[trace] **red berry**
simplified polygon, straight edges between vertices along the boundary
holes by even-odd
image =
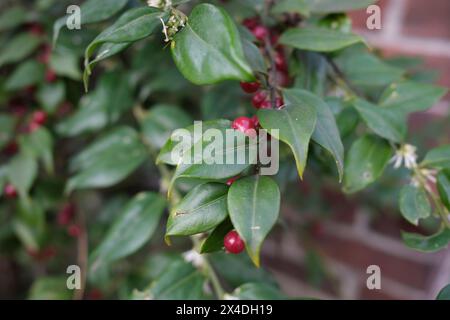
[[[251,129],[255,129],[254,123],[251,118],[245,117],[239,117],[235,119],[232,124],[232,128],[240,131],[246,133],[244,134],[249,134],[252,133],[248,131]]]
[[[44,45],[38,57],[38,61],[44,64],[47,64],[49,61],[51,53],[52,50],[50,45],[46,44],[47,45]]]
[[[47,118],[47,116],[46,112],[42,111],[35,111],[32,115],[32,122],[36,123],[40,125],[42,125],[46,122]]]
[[[72,237],[76,237],[80,236],[81,232],[81,227],[79,225],[75,224],[71,224],[67,229],[67,233]]]
[[[73,204],[69,203],[68,202],[58,213],[57,218],[58,224],[62,226],[65,225],[69,224],[72,220],[75,214],[75,207]]]
[[[264,101],[260,104],[259,109],[270,109],[272,108],[272,104],[270,100],[268,99]]]
[[[285,57],[283,53],[279,51],[278,50],[275,54],[274,60],[277,70],[282,71],[287,71],[288,68],[287,63]]]
[[[231,231],[225,235],[224,240],[224,246],[226,250],[228,253],[237,254],[241,253],[244,250],[245,246],[244,242],[236,231],[233,230]]]
[[[32,133],[37,130],[41,127],[41,124],[34,122],[30,122],[27,128],[26,127],[26,132],[31,133]]]
[[[260,108],[261,104],[265,101],[267,97],[267,93],[264,91],[258,91],[252,98],[252,103],[255,108]]]
[[[285,71],[278,71],[276,74],[276,81],[280,86],[285,87],[289,86],[290,82],[291,82],[288,73]]]
[[[3,151],[7,156],[11,156],[17,153],[18,149],[18,145],[15,141],[11,141],[9,144],[4,147]]]
[[[51,69],[47,69],[46,73],[45,74],[45,80],[50,83],[56,81],[57,77],[56,73]]]
[[[276,108],[280,108],[284,105],[284,101],[282,97],[276,97],[275,100],[275,104]]]
[[[254,17],[252,18],[247,18],[243,20],[242,24],[249,29],[252,30],[259,25],[259,19],[258,17]]]
[[[15,187],[13,185],[8,183],[8,184],[5,185],[4,189],[4,193],[5,197],[10,198],[10,199],[13,198],[17,197],[17,191]]]
[[[258,82],[240,82],[240,85],[243,91],[247,93],[255,93],[260,87],[260,83]]]
[[[252,30],[252,32],[256,39],[262,42],[263,41],[264,41],[269,34],[269,33],[268,29],[265,26],[259,25]]]
[[[101,300],[103,298],[103,294],[99,289],[95,288],[89,292],[87,293],[86,298],[88,300]]]
[[[228,179],[226,183],[229,187],[230,186],[239,178],[237,177],[233,177],[229,179]]]
[[[255,127],[258,127],[260,123],[259,124],[259,120],[257,116],[256,115],[251,118],[251,120],[252,120]]]
[[[39,36],[43,34],[44,34],[44,28],[38,23],[31,23],[28,29],[28,31],[34,35]]]
[[[12,104],[10,108],[12,114],[14,114],[16,116],[20,117],[24,115],[25,115],[26,111],[27,111],[27,107],[25,105],[21,104]]]

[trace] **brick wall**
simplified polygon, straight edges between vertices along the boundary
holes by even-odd
[[[441,288],[450,282],[450,249],[431,254],[425,254],[413,251],[404,246],[400,238],[400,230],[405,228],[402,221],[392,215],[377,213],[378,220],[371,219],[372,216],[350,205],[344,215],[335,214],[333,219],[325,222],[320,232],[314,239],[314,247],[324,261],[328,273],[329,283],[322,284],[319,288],[309,285],[306,279],[305,240],[295,230],[283,231],[272,236],[263,249],[264,262],[269,265],[281,284],[283,290],[291,295],[302,296],[308,295],[320,298],[367,299],[434,299]],[[371,31],[366,29],[366,19],[368,15],[363,10],[352,13],[355,32],[362,34],[374,47],[381,48],[385,56],[406,55],[422,57],[428,67],[433,68],[440,72],[438,84],[450,88],[450,0],[382,0],[378,3],[382,9],[382,29]],[[445,99],[425,114],[415,115],[417,121],[432,121],[449,113],[450,94]],[[381,290],[368,290],[366,286],[366,268],[372,264],[380,266],[382,274]],[[284,207],[282,213],[287,225],[305,225],[304,215],[289,207]]]

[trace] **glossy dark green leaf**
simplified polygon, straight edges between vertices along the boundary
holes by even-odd
[[[156,162],[159,163],[164,163],[172,165],[177,165],[182,158],[182,154],[173,153],[174,149],[179,143],[176,139],[172,139],[173,135],[169,138],[161,149]],[[221,120],[214,120],[202,122],[202,134],[209,129],[215,128],[221,130],[225,130],[231,127],[231,122],[228,120],[219,119]],[[191,145],[198,143],[203,136],[200,134],[194,134],[194,124],[185,128],[191,135]]]
[[[429,217],[432,211],[431,205],[428,199],[426,192],[421,188],[416,187],[411,185],[407,185],[402,188],[400,195],[399,203],[401,212],[404,218],[414,225],[418,225],[419,219],[423,219]]]
[[[260,50],[254,43],[246,39],[243,39],[242,42],[243,49],[246,60],[249,64],[251,68],[254,72],[266,73],[267,72],[267,68],[264,59]]]
[[[365,188],[367,186],[379,178],[382,174],[392,155],[392,150],[388,142],[382,139],[369,135],[365,135],[354,142],[351,147],[346,157],[344,181],[344,191],[348,193],[353,193]]]
[[[95,271],[98,267],[128,256],[132,254],[142,247],[150,239],[159,223],[162,214],[165,207],[165,200],[160,195],[150,192],[144,192],[138,194],[132,199],[128,203],[123,210],[117,217],[100,244],[92,254],[91,261],[91,270]]]
[[[263,241],[277,221],[280,207],[280,192],[277,184],[270,177],[257,175],[239,179],[234,182],[229,189],[228,198],[228,208],[231,220],[236,230],[244,241],[249,255],[256,266],[260,265],[260,249]]]
[[[46,221],[45,212],[40,204],[33,199],[25,197],[21,197],[17,202],[16,205],[13,223],[13,229],[15,234],[25,247],[30,250],[38,250],[42,247],[43,241],[46,235],[45,232],[45,225]]]
[[[445,145],[438,147],[431,150],[427,153],[425,157],[421,163],[421,166],[434,168],[439,169],[441,169],[450,168],[450,145]]]
[[[310,12],[310,7],[307,2],[307,0],[280,0],[282,1],[277,1],[272,8],[271,11],[273,14],[292,13],[296,13],[300,14],[304,16],[309,16]]]
[[[231,178],[238,175],[252,165],[256,164],[257,156],[257,146],[256,139],[251,139],[242,132],[228,128],[224,129],[220,128],[216,128],[215,132],[209,131],[195,143],[186,148],[179,161],[169,186],[169,195],[174,184],[178,179],[183,178],[213,179],[215,180]],[[231,141],[230,134],[235,135]],[[211,136],[207,137],[210,132]]]
[[[258,111],[258,118],[262,127],[267,130],[271,129],[275,129],[279,130],[279,139],[289,145],[293,152],[296,161],[298,173],[302,177],[306,165],[310,139],[315,129],[317,118],[317,113],[316,106],[308,100],[304,100],[303,93],[295,89],[284,90],[284,98],[286,102],[285,107],[280,110],[266,109],[262,109]]]
[[[313,27],[304,27],[300,28],[295,28],[289,29],[282,34],[279,40],[281,44],[299,49],[312,51],[325,52],[330,52],[339,50],[359,42],[364,42],[363,38],[357,35],[349,33],[344,33],[334,30],[325,28]]]
[[[351,48],[344,51],[336,60],[336,62],[346,76],[353,85],[369,87],[378,86],[386,86],[395,81],[399,81],[402,77],[404,73],[404,70],[390,65],[384,62],[376,56],[361,49],[355,49]]]
[[[44,84],[40,86],[37,92],[36,97],[41,106],[47,113],[52,114],[56,111],[59,106],[64,100],[66,91],[64,82],[58,81],[57,83],[51,84]]]
[[[83,3],[80,7],[81,17],[81,25],[99,22],[103,21],[111,17],[117,13],[124,8],[128,1],[129,0],[88,0]],[[61,30],[66,24],[67,19],[70,15],[66,15],[68,16],[62,17],[55,22],[53,28],[53,43],[55,44],[59,36]]]
[[[172,236],[191,235],[201,233],[212,229],[221,223],[228,216],[227,207],[227,198],[228,188],[225,184],[217,183],[205,183],[197,186],[193,189],[173,208],[167,221],[166,236]]]
[[[77,189],[108,187],[117,183],[124,179],[145,161],[147,157],[147,150],[140,140],[139,136],[132,128],[126,127],[117,127],[95,141],[84,150],[73,158],[71,162],[71,169],[76,170],[76,174],[69,179],[66,188],[66,192],[70,192]]]
[[[290,91],[305,103],[315,107],[317,114],[317,120],[315,129],[313,134],[312,139],[330,153],[334,157],[339,176],[339,180],[342,180],[343,176],[344,162],[344,147],[341,140],[339,131],[333,114],[328,105],[318,97],[307,91],[298,89]]]
[[[139,120],[142,132],[147,143],[156,149],[161,149],[172,133],[175,129],[182,128],[190,125],[193,121],[189,114],[187,114],[184,110],[172,105],[161,104],[152,107],[150,111],[148,112]]]
[[[450,170],[446,170],[439,172],[439,173],[437,177],[437,185],[441,200],[448,210],[450,210]]]
[[[27,154],[21,153],[10,160],[8,167],[8,179],[11,184],[15,187],[22,198],[26,198],[31,187],[37,175],[38,171],[38,167],[35,159],[26,155]]]
[[[304,89],[310,91],[315,94],[321,97],[325,95],[324,94],[326,89],[325,87],[328,68],[328,63],[323,55],[315,52],[303,51],[298,54],[298,62],[299,64],[295,79],[295,87]]]
[[[16,118],[13,116],[5,113],[3,114],[4,113],[0,114],[0,129],[1,127],[0,136],[0,149],[3,149],[4,146],[9,143],[14,134],[14,130],[16,125]]]
[[[441,289],[441,290],[438,294],[436,298],[438,300],[450,300],[450,284]]]
[[[33,300],[68,300],[72,299],[73,295],[73,291],[69,290],[67,286],[67,277],[64,276],[58,277],[43,276],[45,277],[38,277],[32,284],[28,295],[28,299]]]
[[[265,283],[274,286],[276,285],[276,281],[272,275],[272,274],[263,268],[257,268],[252,262],[248,255],[243,254],[235,255],[224,252],[217,252],[209,255],[208,256],[213,266],[216,270],[220,270],[220,275],[231,287],[237,287],[245,283],[252,282]],[[223,237],[222,239],[222,247],[223,245]],[[239,272],[234,271],[239,269]]]
[[[21,61],[31,54],[32,52],[36,50],[42,41],[42,39],[36,36],[29,33],[21,33],[14,37],[11,41],[4,45],[0,52],[0,66],[2,66],[9,63],[13,63]]]
[[[171,46],[173,58],[178,68],[184,76],[190,81],[198,85],[211,84],[226,80],[254,81],[254,77],[252,71],[245,58],[238,30],[230,16],[222,9],[209,4],[200,4],[193,9],[189,17],[187,25],[179,32],[175,36]]]
[[[49,61],[50,67],[57,75],[70,78],[77,81],[81,79],[82,74],[79,65],[79,58],[74,52],[67,50],[63,51],[53,51]]]
[[[391,84],[383,93],[380,99],[380,106],[405,113],[405,114],[420,111],[424,111],[431,107],[435,104],[443,97],[447,90],[444,88],[428,84],[410,81]]]
[[[20,137],[20,147],[23,153],[30,157],[35,158],[39,158],[43,163],[45,168],[48,173],[53,173],[53,167],[54,169],[53,160],[53,138],[50,132],[46,128],[42,127],[26,135]]]
[[[40,82],[44,79],[45,66],[37,61],[29,60],[17,66],[17,68],[14,71],[8,78],[5,84],[5,88],[8,90],[18,90],[36,84]]]
[[[281,293],[278,289],[272,286],[266,284],[260,283],[247,283],[235,289],[231,295],[241,300],[277,300],[286,299],[286,296]]]
[[[27,20],[27,11],[21,6],[17,5],[4,10],[1,14],[0,17],[0,32],[15,28],[23,23]]]
[[[406,246],[415,250],[423,252],[434,252],[438,251],[447,247],[450,241],[450,229],[446,228],[433,235],[429,236],[424,236],[419,234],[413,233],[402,232],[403,243],[404,242]]]
[[[114,72],[110,73],[105,73],[99,80],[96,88],[91,92],[83,96],[79,106],[75,113],[67,117],[55,127],[60,135],[72,137],[83,133],[96,131],[103,128],[108,125],[114,123],[119,119],[121,115],[132,107],[134,103],[132,93],[132,89],[129,76],[120,72]]]
[[[356,99],[353,104],[356,109],[369,128],[375,133],[381,137],[385,138],[394,142],[402,142],[405,138],[407,129],[405,116],[403,114],[390,109],[380,107],[361,99]]]
[[[157,9],[150,7],[140,7],[129,10],[125,13],[110,27],[105,30],[92,41],[86,49],[85,54],[85,71],[83,77],[86,89],[91,71],[92,63],[91,65],[90,58],[98,47],[106,43],[113,43],[117,44],[134,42],[149,36],[153,33],[158,26],[161,26],[161,19],[165,19],[165,14]],[[99,61],[99,57],[96,57],[95,61]]]
[[[168,266],[164,273],[152,283],[146,295],[138,297],[142,299],[171,300],[189,300],[204,299],[206,295],[203,290],[206,279],[204,277],[201,273],[189,263],[177,261]]]
[[[209,253],[217,251],[222,250],[224,246],[224,238],[227,233],[233,229],[233,226],[230,219],[226,219],[216,227],[211,232],[205,240],[201,243],[200,253]]]
[[[238,104],[242,97],[242,89],[233,81],[227,82],[221,83],[212,87],[203,94],[201,101],[201,110],[203,119],[210,120],[221,118],[233,119],[239,117],[240,107],[232,108],[228,106]]]
[[[352,0],[305,0],[308,5],[310,9],[313,13],[335,13],[342,12],[364,8],[367,8],[371,4],[375,3],[378,0],[360,0],[356,1]]]

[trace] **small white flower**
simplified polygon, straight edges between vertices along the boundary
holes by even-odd
[[[223,298],[225,299],[223,300],[241,300],[238,297],[230,294],[226,293]]]
[[[148,6],[153,7],[159,8],[161,9],[165,9],[169,8],[172,4],[172,1],[170,0],[148,0],[147,2]]]
[[[395,154],[390,161],[390,163],[393,163],[394,168],[397,169],[401,167],[403,163],[406,168],[411,169],[415,168],[417,165],[417,156],[416,152],[417,148],[415,146],[408,144],[404,144],[398,149],[397,149]]]
[[[196,251],[192,249],[183,253],[183,257],[186,262],[188,262],[192,263],[195,267],[199,267],[203,266],[204,262],[204,260],[201,254],[200,254]]]
[[[419,175],[424,178],[425,178],[425,186],[424,184],[425,189],[429,192],[433,192],[431,186],[430,188],[430,184],[435,184],[436,180],[437,170],[423,168],[419,170]],[[411,181],[411,185],[417,187],[421,186],[422,181],[421,180],[416,174],[412,177]]]

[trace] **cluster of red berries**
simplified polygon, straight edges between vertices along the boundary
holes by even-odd
[[[76,209],[73,203],[66,203],[58,213],[57,217],[57,221],[60,226],[62,226],[66,227],[66,230],[68,234],[72,237],[76,237],[80,236],[81,232],[81,227],[77,224],[73,222],[75,215]]]

